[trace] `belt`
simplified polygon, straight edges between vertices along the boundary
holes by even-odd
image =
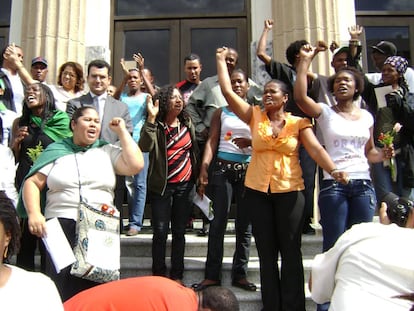
[[[242,170],[246,170],[248,166],[248,163],[243,163],[218,159],[217,162],[218,165],[223,167],[237,171]]]

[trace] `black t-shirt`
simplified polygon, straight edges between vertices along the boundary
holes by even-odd
[[[38,150],[43,150],[50,144],[54,142],[51,138],[44,133],[37,125],[33,123],[29,123],[28,128],[29,135],[25,137],[21,143],[21,147],[18,159],[18,166],[16,172],[16,177],[15,181],[16,189],[19,190],[22,185],[24,178],[29,171],[33,163],[32,159],[29,155],[29,150],[40,149]],[[38,146],[40,142],[41,146]]]

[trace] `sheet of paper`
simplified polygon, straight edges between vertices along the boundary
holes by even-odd
[[[199,207],[200,209],[209,220],[212,220],[214,217],[211,200],[205,195],[204,194],[202,198],[197,194],[196,194],[193,200],[193,203]]]
[[[127,70],[133,69],[137,68],[137,63],[133,60],[128,60],[130,61],[125,61],[125,66]]]
[[[76,260],[71,247],[67,239],[57,218],[52,218],[46,222],[47,236],[42,238],[46,248],[50,255],[54,264],[55,268],[58,273],[64,268],[72,264]]]
[[[120,269],[120,238],[119,234],[109,232],[105,231],[101,231],[93,229],[88,229],[88,243],[87,262],[100,268],[113,270]]]
[[[377,87],[379,88],[374,88],[376,97],[377,98],[378,108],[382,108],[387,106],[386,102],[385,95],[391,93],[392,91],[393,90],[391,85],[387,85],[389,86]]]

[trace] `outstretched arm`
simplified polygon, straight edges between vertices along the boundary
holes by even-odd
[[[363,31],[363,27],[358,25],[353,25],[348,28],[348,31],[350,35],[349,45],[350,55],[352,59],[357,59],[358,61],[358,56],[357,54],[361,52],[361,44],[360,37]]]
[[[130,75],[128,70],[126,67],[125,63],[124,58],[121,58],[120,63],[122,70],[124,74],[124,77],[120,84],[117,88],[113,96],[114,98],[119,100],[122,93],[125,87],[126,86]]]
[[[15,67],[17,72],[26,85],[30,85],[39,81],[34,80],[22,63],[19,58],[14,44],[11,44],[6,50],[7,59],[11,62],[12,62]]]
[[[315,48],[309,45],[304,45],[301,49],[299,54],[300,58],[296,68],[296,81],[294,87],[294,98],[296,103],[303,112],[307,115],[311,117],[318,117],[321,113],[321,108],[312,98],[307,95],[307,89],[308,81],[307,76],[309,68],[315,53]]]
[[[266,53],[266,49],[268,32],[273,28],[273,24],[274,24],[273,20],[269,19],[268,19],[264,21],[264,28],[261,36],[258,43],[256,54],[259,58],[262,61],[267,65],[269,65],[271,61],[271,57],[267,54]]]
[[[144,58],[141,53],[139,53],[133,55],[133,58],[137,63],[139,69],[140,75],[141,73],[141,78],[148,92],[151,96],[154,96],[156,92],[151,82],[145,74],[143,73],[145,68],[144,63]]]
[[[222,93],[226,100],[228,104],[236,115],[243,121],[248,124],[250,121],[252,113],[252,106],[245,102],[240,96],[235,93],[232,89],[230,78],[225,59],[228,52],[228,48],[224,47],[222,48],[218,48],[216,52],[217,72]]]

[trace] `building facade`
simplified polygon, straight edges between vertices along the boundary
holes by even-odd
[[[183,79],[182,59],[191,52],[199,54],[204,62],[202,78],[215,73],[214,52],[217,46],[231,46],[237,49],[240,55],[239,65],[260,81],[260,64],[255,56],[255,45],[262,32],[264,19],[271,18],[276,21],[269,41],[269,48],[276,59],[285,61],[285,50],[289,43],[298,39],[306,39],[313,43],[320,39],[329,43],[333,40],[346,44],[348,37],[347,27],[356,23],[364,26],[363,41],[364,48],[363,61],[368,72],[373,70],[369,57],[369,46],[381,40],[390,40],[396,44],[400,54],[412,60],[413,49],[409,39],[414,38],[414,2],[409,0],[328,0],[190,0],[158,0],[154,1],[140,0],[2,0],[4,4],[0,13],[0,46],[12,41],[23,47],[27,67],[31,58],[42,54],[49,62],[48,83],[54,83],[59,65],[68,60],[73,60],[85,65],[93,58],[104,58],[113,65],[113,74],[115,83],[119,82],[122,74],[119,64],[120,58],[131,59],[134,52],[142,52],[147,66],[153,70],[158,85]],[[312,70],[325,74],[330,74],[330,53],[325,53],[317,58]]]

